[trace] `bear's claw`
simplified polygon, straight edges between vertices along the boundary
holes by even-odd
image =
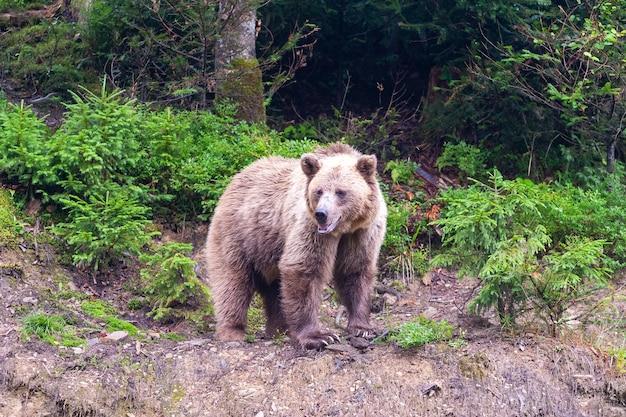
[[[338,335],[334,334],[326,333],[319,333],[319,334],[302,337],[298,339],[301,346],[306,349],[315,350],[321,350],[325,347],[331,344],[336,343],[342,342]]]

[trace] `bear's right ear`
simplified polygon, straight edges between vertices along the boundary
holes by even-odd
[[[301,167],[306,176],[310,177],[316,174],[319,170],[321,166],[320,162],[316,156],[312,154],[308,153],[302,155],[301,160]]]

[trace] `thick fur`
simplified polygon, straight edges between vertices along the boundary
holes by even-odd
[[[334,335],[320,331],[318,312],[324,286],[332,282],[348,312],[347,333],[365,335],[372,332],[369,316],[370,299],[377,269],[376,264],[386,227],[387,209],[376,179],[376,156],[363,155],[346,145],[336,144],[302,156],[300,160],[274,157],[259,160],[235,176],[218,203],[209,231],[206,248],[206,264],[217,320],[217,336],[223,340],[242,340],[247,323],[247,311],[255,291],[259,292],[265,303],[268,335],[287,331],[302,347],[318,350],[332,340]]]

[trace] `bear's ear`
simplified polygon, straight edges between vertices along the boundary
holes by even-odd
[[[377,160],[376,156],[372,155],[364,155],[358,158],[357,165],[357,169],[365,178],[374,177],[376,173]]]
[[[308,153],[302,155],[301,160],[301,167],[306,176],[310,177],[316,174],[319,170],[321,166],[320,162],[316,156],[312,154]]]

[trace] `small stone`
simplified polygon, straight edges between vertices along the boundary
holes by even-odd
[[[90,347],[100,343],[101,342],[99,338],[93,338],[88,340],[87,345]]]
[[[192,346],[201,346],[208,343],[209,341],[209,339],[191,339],[193,340],[189,340],[187,343]]]
[[[238,391],[238,394],[242,397],[244,398],[253,396],[257,393],[257,389],[253,388],[245,388],[247,389],[242,389]]]
[[[425,311],[421,314],[424,318],[428,319],[432,319],[436,316],[438,312],[437,309],[431,306],[428,306]]]
[[[74,354],[78,355],[82,354],[84,350],[82,348],[78,347],[74,347],[72,348],[74,353]]]
[[[114,331],[101,338],[102,341],[108,343],[117,343],[123,340],[128,337],[128,332],[126,331]]]
[[[24,304],[28,304],[37,305],[38,303],[38,299],[34,297],[25,297],[22,299],[22,303]]]
[[[398,302],[398,298],[392,294],[384,293],[382,296],[383,299],[386,306],[390,306],[394,305]]]

